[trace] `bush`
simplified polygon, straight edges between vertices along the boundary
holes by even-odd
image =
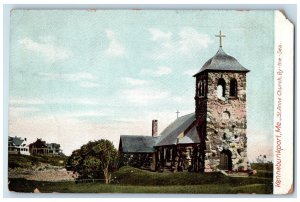
[[[35,165],[39,165],[41,163],[45,163],[50,164],[56,166],[65,166],[66,161],[67,157],[66,156],[62,156],[34,155],[30,156],[26,155],[14,154],[10,154],[8,157],[8,167],[13,169],[14,168],[30,168]]]

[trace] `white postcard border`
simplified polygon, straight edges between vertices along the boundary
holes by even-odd
[[[293,33],[294,29],[293,24],[285,17],[283,13],[279,11],[275,11],[274,21],[275,19],[274,34],[274,87],[274,143],[273,147],[274,165],[273,194],[287,194],[293,192],[293,155],[294,157],[293,141],[294,133],[293,128],[294,124],[293,113],[294,113],[293,106],[293,71],[294,63],[293,65],[294,57],[294,37]]]

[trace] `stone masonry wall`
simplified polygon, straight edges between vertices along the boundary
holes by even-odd
[[[232,171],[247,171],[247,143],[246,130],[247,126],[246,113],[246,73],[220,72],[210,72],[208,75],[207,107],[206,126],[206,135],[205,166],[205,172],[215,171],[220,168],[220,157],[222,153],[231,154],[229,157],[232,161]],[[219,78],[223,78],[226,82],[225,95],[225,99],[219,99],[217,96],[217,87]],[[237,97],[230,97],[229,95],[230,81],[233,77],[237,80]]]

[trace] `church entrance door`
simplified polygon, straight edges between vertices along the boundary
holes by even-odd
[[[232,166],[231,153],[229,150],[223,150],[220,155],[220,161],[219,168],[222,170],[232,170]]]

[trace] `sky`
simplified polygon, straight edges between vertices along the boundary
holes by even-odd
[[[176,119],[176,110],[180,111],[180,116],[194,112],[195,79],[191,76],[199,71],[204,63],[218,51],[219,41],[215,36],[221,30],[226,36],[223,40],[223,50],[235,58],[251,72],[247,74],[247,119],[248,155],[250,160],[261,154],[265,154],[272,160],[273,112],[274,15],[273,11],[244,11],[153,10],[15,10],[11,13],[10,36],[9,96],[9,136],[27,137],[29,143],[39,138],[49,142],[60,143],[64,153],[68,155],[73,151],[89,141],[104,138],[111,140],[117,148],[120,135],[151,135],[151,119],[157,119],[159,132]]]

